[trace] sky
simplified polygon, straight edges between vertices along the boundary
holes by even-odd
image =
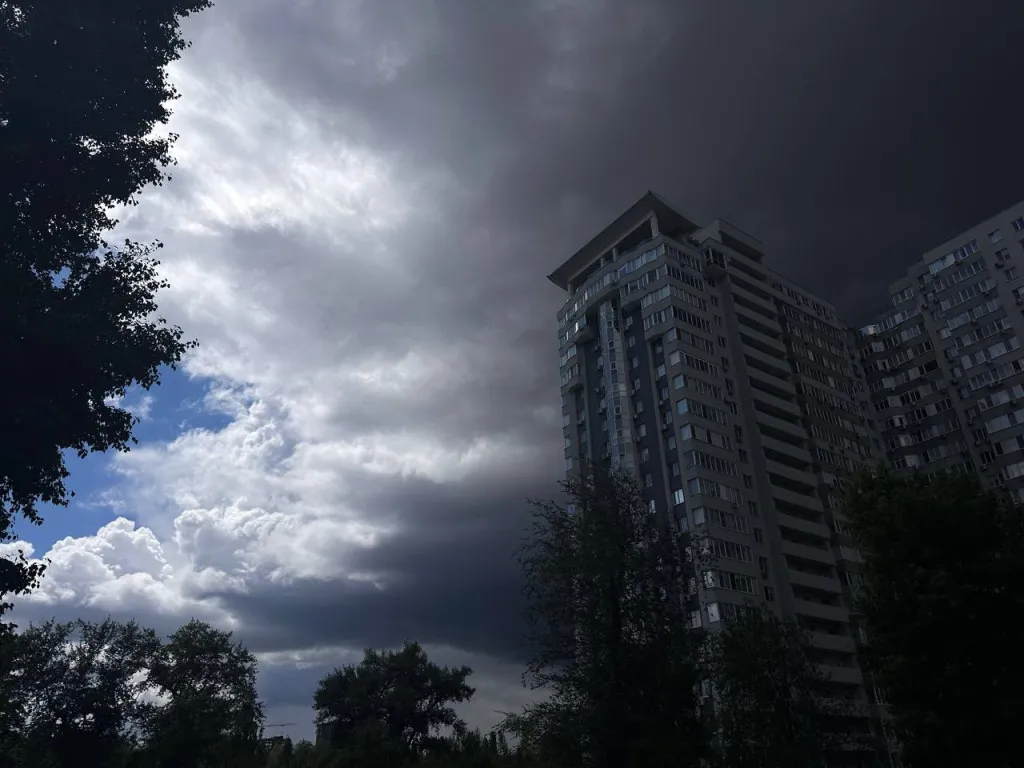
[[[855,323],[886,304],[886,286],[926,250],[1024,198],[1024,79],[1020,56],[1024,3],[962,2],[576,0],[221,0],[184,26],[194,45],[171,70],[180,94],[169,129],[179,134],[173,182],[143,194],[140,205],[122,214],[118,235],[163,242],[161,312],[201,345],[153,391],[131,393],[120,403],[141,418],[132,452],[70,461],[75,498],[69,509],[49,510],[42,528],[20,527],[21,547],[52,562],[40,590],[17,603],[14,620],[132,618],[167,633],[194,616],[236,633],[261,659],[260,689],[271,722],[297,738],[313,735],[311,697],[320,676],[361,658],[362,649],[419,640],[436,661],[473,666],[477,697],[462,710],[470,724],[485,728],[531,699],[519,680],[528,651],[522,640],[521,578],[512,556],[528,522],[526,498],[554,498],[562,469],[555,313],[563,298],[544,276],[650,188],[661,193],[697,223],[721,216],[763,240],[772,267],[836,304]]]

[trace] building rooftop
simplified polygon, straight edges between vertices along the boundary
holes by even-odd
[[[629,234],[646,214],[654,213],[658,221],[659,229],[666,233],[677,233],[681,230],[686,233],[694,232],[699,228],[680,214],[661,196],[652,191],[648,191],[635,203],[582,247],[548,276],[549,280],[565,291],[571,279],[582,271],[625,236]]]

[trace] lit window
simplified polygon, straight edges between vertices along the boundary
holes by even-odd
[[[715,623],[721,620],[720,619],[719,604],[716,602],[712,602],[707,604],[708,623]]]

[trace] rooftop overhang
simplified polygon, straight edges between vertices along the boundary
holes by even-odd
[[[699,228],[680,214],[661,197],[652,191],[647,193],[549,275],[548,279],[565,291],[571,279],[624,238],[646,218],[653,213],[657,219],[659,231],[664,234],[679,236],[680,232],[688,234]]]

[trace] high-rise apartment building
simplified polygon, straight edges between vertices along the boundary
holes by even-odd
[[[858,331],[870,398],[886,458],[896,470],[929,472],[945,470],[976,472],[988,487],[1006,492],[1016,504],[1024,501],[1024,353],[1019,344],[1024,331],[1024,201],[930,251],[901,278],[889,287],[891,310]]]
[[[704,226],[689,221],[659,196],[649,192],[549,276],[568,296],[558,316],[566,471],[606,459],[634,471],[644,487],[650,508],[705,541],[714,566],[701,569],[692,583],[691,623],[712,629],[753,601],[769,605],[810,630],[815,657],[829,676],[828,695],[846,702],[849,730],[869,736],[880,714],[876,695],[857,664],[858,624],[850,608],[861,556],[846,536],[835,493],[843,474],[873,461],[871,419],[858,404],[868,396],[858,362],[857,334],[837,319],[835,308],[768,268],[760,241],[720,219]],[[874,751],[849,748],[830,755],[830,765],[873,765]]]

